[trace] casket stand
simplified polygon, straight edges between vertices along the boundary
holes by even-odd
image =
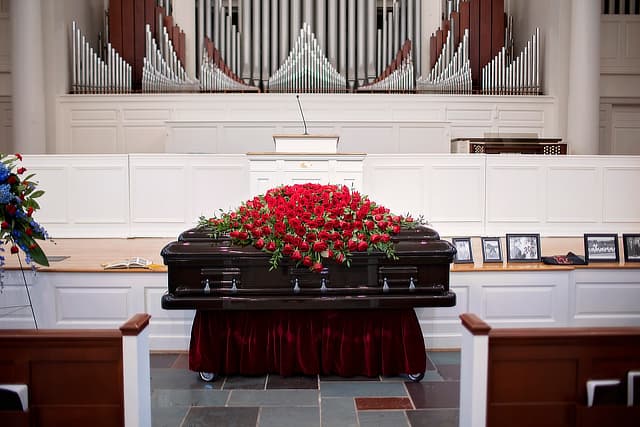
[[[411,229],[404,229],[393,238],[397,260],[389,259],[382,253],[354,253],[350,268],[331,262],[319,273],[282,261],[276,270],[268,271],[269,255],[252,247],[235,246],[228,238],[213,239],[200,229],[190,229],[162,249],[161,254],[168,269],[168,291],[162,298],[163,309],[195,309],[189,353],[189,369],[203,373],[252,375],[275,373],[285,376],[297,374],[312,375],[367,376],[409,374],[420,380],[426,368],[425,344],[414,307],[447,307],[455,305],[455,294],[449,290],[449,267],[456,249],[431,228],[421,225]]]

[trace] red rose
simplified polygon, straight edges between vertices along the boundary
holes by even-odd
[[[23,174],[26,170],[27,172],[27,169],[23,167],[21,167],[17,169],[17,173],[19,174]]]
[[[308,243],[306,241],[302,241],[299,246],[299,249],[304,252],[308,251],[310,247]]]
[[[299,250],[295,250],[291,255],[291,259],[295,261],[298,261],[302,259],[302,256]]]
[[[288,255],[292,254],[292,253],[294,249],[292,245],[288,243],[286,244],[285,244],[282,251],[284,255]]]
[[[381,241],[381,235],[379,234],[374,234],[372,235],[371,236],[371,242],[374,243],[379,243],[377,242]]]
[[[33,207],[29,207],[27,210],[27,216],[29,216],[29,217],[33,214],[34,210],[34,208]]]
[[[238,233],[238,238],[241,240],[246,240],[248,237],[248,233],[246,231],[242,231]]]
[[[384,243],[386,243],[390,241],[390,236],[387,234],[382,234],[381,237],[381,241]]]
[[[347,246],[348,250],[351,252],[356,251],[358,247],[358,242],[354,240],[349,240]]]
[[[307,241],[312,242],[314,242],[315,241],[317,237],[315,233],[311,232],[308,232],[305,237]]]
[[[315,241],[313,245],[313,251],[316,252],[321,252],[327,249],[327,245],[326,242],[322,241]]]
[[[305,256],[302,261],[303,265],[309,267],[310,267],[313,265],[313,261],[311,257],[309,256]]]
[[[336,240],[333,245],[334,249],[338,250],[343,248],[344,246],[344,242],[340,240]]]
[[[392,227],[392,231],[394,234],[398,234],[400,231],[400,227],[399,225],[395,225]]]
[[[6,221],[3,221],[0,226],[2,229],[6,229],[10,228],[10,224]]]
[[[313,264],[312,269],[313,271],[318,272],[322,271],[323,267],[323,264],[321,262],[317,262]]]
[[[375,227],[375,223],[373,221],[369,220],[365,222],[365,225],[368,230],[372,230]]]
[[[25,230],[25,232],[28,236],[32,236],[33,234],[33,230],[29,227],[28,226]]]
[[[265,236],[269,236],[271,234],[271,230],[270,227],[265,225],[265,226],[262,227],[262,234]]]
[[[233,239],[238,239],[239,233],[239,231],[234,230],[229,233],[229,236]]]
[[[14,184],[18,182],[18,180],[16,176],[12,174],[8,177],[7,182],[10,184]]]
[[[17,153],[13,154],[21,161],[24,159],[22,157],[21,154]]]
[[[345,261],[345,257],[343,253],[337,253],[335,256],[335,260],[339,263],[343,263]]]
[[[379,221],[377,224],[377,225],[380,229],[384,230],[386,229],[388,224],[387,221]]]
[[[357,250],[361,252],[366,251],[368,247],[368,243],[365,241],[362,240],[357,243]]]
[[[251,233],[254,238],[260,238],[262,236],[262,232],[261,229],[257,228],[253,228],[255,229],[251,230]]]
[[[272,252],[276,250],[276,243],[274,241],[270,241],[266,246],[267,251],[268,251]]]
[[[258,248],[256,249],[261,249],[263,248],[265,244],[264,239],[260,238],[254,243],[254,247]]]
[[[12,254],[18,253],[18,247],[15,245],[13,245],[10,250]]]
[[[380,214],[376,214],[375,216],[374,214],[374,220],[377,221],[381,221],[383,218],[384,217]]]

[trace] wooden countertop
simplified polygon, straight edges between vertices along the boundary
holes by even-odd
[[[130,239],[102,238],[100,239],[58,239],[54,241],[40,242],[47,256],[51,259],[49,267],[38,267],[38,271],[57,272],[104,272],[108,273],[121,272],[141,273],[166,272],[167,269],[160,254],[161,249],[175,238],[134,238]],[[504,261],[500,263],[483,263],[480,238],[474,237],[472,241],[473,264],[451,264],[451,272],[540,271],[569,270],[576,268],[607,269],[640,269],[640,262],[624,263],[621,249],[620,257],[621,261],[617,263],[605,262],[594,262],[586,266],[560,265],[545,265],[540,262],[533,263],[521,262],[508,263]],[[570,251],[580,255],[584,253],[582,236],[570,238],[541,238],[542,256],[563,255]],[[141,257],[151,260],[153,264],[150,269],[127,269],[105,270],[102,265],[134,257]],[[10,270],[21,268],[17,256],[10,254],[8,248],[5,248],[6,269]],[[21,259],[24,266],[24,257],[21,253]],[[506,250],[502,258],[506,260]],[[504,251],[504,237],[502,243]]]

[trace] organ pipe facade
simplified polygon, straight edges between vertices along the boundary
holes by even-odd
[[[190,91],[214,92],[222,91],[305,92],[399,92],[525,94],[541,94],[540,57],[540,36],[538,30],[516,58],[513,53],[513,20],[504,13],[504,0],[443,0],[443,21],[428,40],[422,36],[423,1],[419,0],[194,0],[196,76],[188,76],[183,66],[185,55],[185,34],[172,19],[173,0],[110,0],[104,34],[99,41],[100,46],[93,52],[74,24],[72,30],[72,93],[88,93]],[[429,43],[430,57],[422,60],[422,43]]]

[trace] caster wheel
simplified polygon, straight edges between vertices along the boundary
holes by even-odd
[[[408,374],[408,378],[413,382],[420,382],[424,377],[424,373],[418,373],[416,374]]]
[[[199,372],[199,376],[202,381],[208,382],[212,382],[216,380],[217,378],[217,374],[209,372]]]

